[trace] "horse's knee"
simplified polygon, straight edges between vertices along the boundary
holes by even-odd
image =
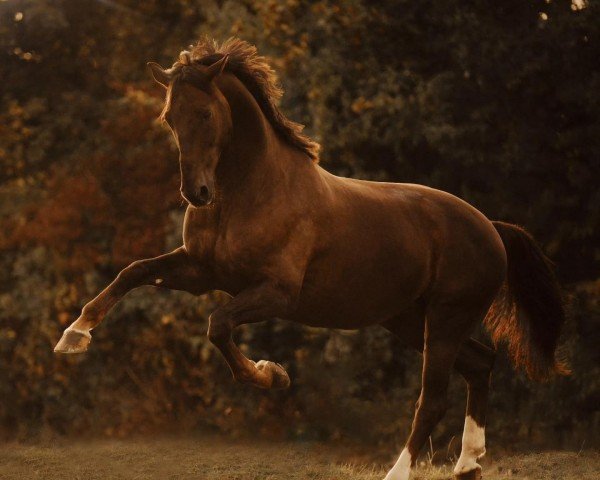
[[[117,280],[128,282],[137,280],[139,277],[143,276],[147,273],[148,269],[148,260],[138,260],[133,262],[128,266],[121,271],[117,276]]]

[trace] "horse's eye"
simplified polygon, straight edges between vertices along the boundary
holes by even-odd
[[[206,120],[210,119],[212,116],[212,111],[210,110],[202,110],[199,115],[201,119]]]

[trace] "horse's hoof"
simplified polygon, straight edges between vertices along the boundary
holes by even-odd
[[[256,363],[256,368],[260,371],[265,373],[270,376],[271,379],[270,384],[265,386],[266,388],[275,389],[285,389],[289,387],[291,383],[290,379],[287,373],[284,368],[280,365],[270,361],[262,360]]]
[[[91,340],[91,335],[88,331],[76,330],[69,327],[64,332],[61,338],[54,348],[55,353],[71,354],[78,353],[82,353],[86,351]]]
[[[476,468],[467,472],[456,474],[455,475],[455,480],[481,480],[482,478],[482,469],[479,467]]]

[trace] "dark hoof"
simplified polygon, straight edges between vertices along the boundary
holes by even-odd
[[[259,385],[263,388],[278,389],[285,389],[289,387],[291,383],[289,376],[283,367],[276,363],[264,360],[262,360],[256,363],[256,368],[262,373],[264,373],[267,381],[265,384]]]
[[[482,472],[481,468],[476,468],[472,470],[470,470],[470,471],[458,474],[455,475],[455,479],[458,480],[481,480],[482,478]]]
[[[67,328],[64,332],[61,338],[54,349],[55,353],[71,354],[78,353],[82,353],[86,351],[91,340],[91,335],[87,332]]]

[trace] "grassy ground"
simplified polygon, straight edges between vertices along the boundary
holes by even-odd
[[[330,445],[278,442],[231,442],[209,438],[166,438],[168,439],[105,440],[73,442],[65,441],[42,445],[29,445],[9,443],[0,445],[0,476],[2,480],[32,479],[91,480],[95,479],[246,480],[342,480],[381,480],[385,473],[384,465],[376,464],[349,448]],[[529,480],[598,480],[600,476],[600,452],[552,452],[548,453],[506,457],[495,461],[484,461],[484,480],[516,479]],[[412,477],[416,480],[443,480],[451,478],[450,467],[421,465]]]

